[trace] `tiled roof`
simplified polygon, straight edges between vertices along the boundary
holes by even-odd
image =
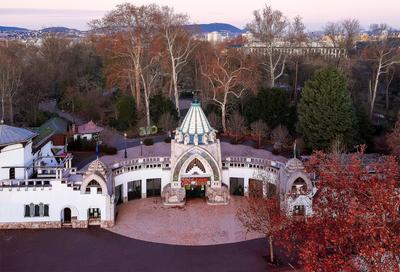
[[[192,102],[191,106],[182,123],[178,130],[184,134],[195,135],[202,135],[214,131],[207,119],[201,107],[199,102],[193,101],[195,102]]]
[[[88,134],[99,133],[104,130],[102,128],[98,126],[92,121],[92,120],[87,123],[82,125],[79,125],[77,130],[78,134]]]
[[[56,134],[66,134],[68,129],[68,122],[65,120],[61,118],[57,117],[53,117],[40,126],[39,130],[50,129]]]
[[[37,133],[27,129],[10,126],[4,124],[0,124],[0,146],[9,145],[11,144],[20,143],[28,141],[34,137],[37,136]]]

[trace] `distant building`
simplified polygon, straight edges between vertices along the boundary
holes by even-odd
[[[92,120],[87,123],[80,125],[76,126],[74,123],[73,126],[72,132],[74,140],[76,140],[80,139],[89,141],[96,140],[99,138],[99,134],[104,130],[103,128],[98,126],[97,126]]]

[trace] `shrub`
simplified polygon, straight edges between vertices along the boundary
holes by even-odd
[[[154,142],[152,138],[146,138],[143,140],[143,144],[147,146],[150,146],[154,144]]]

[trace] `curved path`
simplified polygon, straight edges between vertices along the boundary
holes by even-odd
[[[238,207],[242,205],[244,198],[232,196],[228,205],[213,206],[206,203],[205,199],[198,198],[188,200],[184,207],[169,207],[162,204],[160,198],[149,198],[130,201],[118,206],[118,215],[116,219],[116,225],[109,230],[128,237],[146,241],[168,244],[183,245],[212,245],[239,242],[262,237],[264,236],[257,233],[247,233],[241,222],[237,218]]]
[[[92,229],[16,230],[0,231],[0,271],[8,272],[17,271],[50,271],[54,272],[63,271],[116,271],[133,271],[137,272],[146,271],[161,271],[166,272],[189,271],[193,272],[216,271],[274,271],[269,269],[262,256],[266,254],[265,250],[266,246],[265,239],[260,239],[238,243],[212,246],[198,247],[178,246],[159,244],[141,241],[124,237],[105,230],[96,228]]]

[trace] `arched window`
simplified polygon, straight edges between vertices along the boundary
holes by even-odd
[[[34,205],[34,215],[35,217],[39,217],[40,215],[40,209],[39,205]]]
[[[25,205],[25,211],[24,216],[26,217],[30,217],[30,206],[29,205]]]
[[[297,178],[292,185],[292,190],[291,188],[292,193],[300,194],[301,193],[306,193],[307,191],[307,185],[303,178]]]
[[[44,206],[44,216],[49,216],[49,206],[50,205],[46,204]]]
[[[89,188],[97,188],[97,193],[100,194],[102,193],[102,189],[100,185],[96,180],[93,180],[89,182],[86,188],[86,193],[90,193],[91,189]]]

